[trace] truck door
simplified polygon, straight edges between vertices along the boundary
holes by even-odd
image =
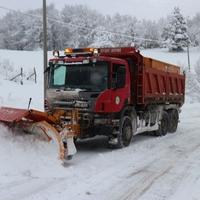
[[[112,64],[111,83],[111,91],[112,89],[111,96],[111,100],[112,104],[111,104],[113,113],[114,112],[120,112],[123,108],[125,105],[130,103],[130,73],[128,65],[129,64],[125,61],[121,61],[117,62],[113,62]]]

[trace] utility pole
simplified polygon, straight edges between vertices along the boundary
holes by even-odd
[[[47,80],[46,76],[47,77],[46,73],[47,65],[47,20],[46,5],[46,0],[43,0],[43,60],[44,76],[44,101],[46,98],[46,88]]]
[[[189,45],[189,41],[187,47],[187,51],[188,63],[188,67],[190,73],[190,54]]]

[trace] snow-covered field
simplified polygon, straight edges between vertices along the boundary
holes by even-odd
[[[57,153],[53,143],[49,144],[37,140],[32,136],[14,136],[4,127],[0,126],[0,200],[12,200],[20,199],[33,200],[54,199],[91,200],[95,199],[100,200],[123,200],[128,199],[133,200],[137,199],[142,200],[193,200],[200,200],[200,172],[199,168],[200,164],[200,112],[199,114],[200,103],[197,102],[192,104],[187,103],[183,106],[178,131],[174,134],[169,134],[164,137],[154,137],[143,134],[136,136],[131,144],[128,148],[117,150],[111,150],[106,148],[106,138],[101,137],[78,142],[78,153],[67,165],[63,166],[57,158]],[[27,80],[23,85],[5,80],[0,76],[0,106],[12,106],[26,108],[30,97],[33,99],[31,107],[43,110],[43,106],[42,53],[41,51],[33,52],[21,52],[0,50],[0,60],[8,58],[15,68],[19,67],[30,68],[36,67],[39,74],[38,84]],[[141,51],[145,55],[176,64],[187,66],[187,55],[184,53],[175,54],[169,53],[165,50],[156,49]],[[191,49],[191,62],[193,67],[200,56],[200,49]]]

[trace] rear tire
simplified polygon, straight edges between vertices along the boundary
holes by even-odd
[[[162,116],[162,120],[161,118],[158,130],[154,131],[154,135],[159,136],[165,136],[167,134],[169,127],[169,116],[167,112],[163,111]]]
[[[179,114],[177,110],[176,109],[172,109],[168,111],[169,121],[169,126],[168,131],[169,133],[173,133],[176,132],[178,125],[179,118]]]

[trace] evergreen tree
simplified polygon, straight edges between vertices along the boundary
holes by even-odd
[[[164,28],[162,36],[165,40],[169,49],[169,51],[183,51],[183,47],[187,46],[189,42],[189,39],[187,31],[187,27],[186,22],[178,7],[175,7],[173,12],[171,16],[169,16],[169,21],[168,25]]]

